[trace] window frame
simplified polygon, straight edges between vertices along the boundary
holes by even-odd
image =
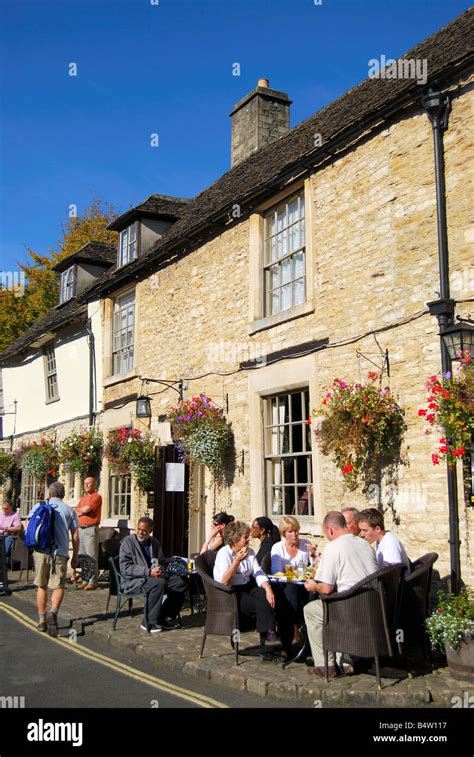
[[[38,477],[28,474],[22,472],[21,478],[19,514],[21,518],[26,518],[36,503],[43,499],[46,491],[47,483],[46,479],[39,479]],[[29,492],[28,496],[26,498],[27,505],[25,508],[25,489]]]
[[[294,193],[274,204],[262,214],[263,225],[261,263],[262,299],[262,315],[263,319],[281,317],[307,302],[307,254],[305,186]],[[293,227],[298,229],[299,243],[290,251],[290,231]],[[282,291],[289,286],[291,301],[287,307],[282,307]],[[283,240],[283,252],[272,259],[271,250],[273,245],[271,240],[275,240],[275,247],[278,253],[279,239]],[[295,275],[295,263],[297,255],[302,255],[302,276]],[[290,262],[290,275],[287,281],[283,281],[283,266],[286,260]],[[299,281],[303,283],[303,294],[301,301],[296,301],[296,285]],[[297,219],[290,223],[290,206],[294,204],[297,200]],[[275,292],[279,292],[279,308],[275,311],[272,307],[272,296]],[[278,271],[278,282],[277,286],[271,286],[272,272],[275,267]],[[278,229],[278,219],[283,208],[285,212],[285,222],[283,228]],[[272,219],[275,223],[275,229],[272,231]]]
[[[65,270],[61,273],[60,294],[60,305],[68,301],[74,297],[76,284],[76,266],[72,265]]]
[[[136,220],[127,226],[126,228],[119,232],[118,251],[118,269],[137,259],[138,255],[139,239],[139,222]],[[134,253],[129,252],[134,245]],[[134,237],[132,240],[131,235],[133,229]],[[124,246],[124,239],[127,239]]]
[[[44,374],[45,376],[45,404],[50,404],[60,400],[58,378],[57,366],[54,342],[49,342],[43,349]]]
[[[265,510],[268,517],[273,518],[286,515],[313,520],[315,516],[315,483],[313,479],[313,447],[310,426],[306,423],[310,412],[310,391],[308,386],[276,392],[263,396],[263,449]],[[274,419],[273,410],[285,406],[279,402],[281,398],[287,398],[288,406],[288,420]],[[293,396],[301,396],[300,419],[293,420]],[[293,446],[296,435],[293,430],[301,426],[301,450],[295,452]],[[304,481],[299,479],[298,459],[306,459],[306,477]],[[285,482],[285,461],[291,461],[294,481]],[[290,509],[285,508],[285,490],[293,491],[293,505]],[[287,429],[288,452],[283,452],[282,447],[285,442],[285,429]],[[281,507],[275,506],[277,489],[280,493]],[[280,460],[279,481],[275,478],[276,465]],[[276,429],[277,449],[274,443],[275,437],[272,431]],[[309,490],[309,498],[304,499],[305,492]],[[300,497],[299,492],[304,486],[305,490]],[[307,512],[299,511],[307,506]]]
[[[109,473],[109,518],[130,519],[132,507],[132,478],[130,473],[123,474]],[[120,512],[121,506],[120,499],[125,499],[125,512]],[[117,482],[119,485],[119,491],[115,490]],[[119,504],[115,505],[116,498],[119,498]]]
[[[135,360],[135,335],[136,313],[136,294],[134,290],[126,293],[115,299],[112,304],[112,324],[111,335],[112,339],[111,362],[111,376],[113,377],[122,375],[130,371],[134,368]],[[120,324],[121,320],[121,313],[125,308],[129,311],[131,302],[125,306],[126,300],[133,301],[132,321],[130,325],[128,321],[128,314],[126,326],[117,328]],[[123,335],[131,335],[131,342],[123,346],[116,347],[116,341]],[[122,356],[128,351],[128,357]]]

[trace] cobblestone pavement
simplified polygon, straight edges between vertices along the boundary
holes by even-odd
[[[228,639],[211,635],[207,640],[203,659],[199,658],[205,614],[192,614],[186,604],[182,613],[183,628],[166,632],[153,637],[140,630],[141,611],[137,600],[131,616],[124,607],[119,617],[116,630],[111,630],[115,607],[115,597],[111,598],[108,614],[106,610],[108,591],[105,584],[98,590],[93,592],[77,591],[74,586],[68,586],[60,613],[60,635],[67,637],[74,628],[80,640],[81,633],[92,634],[100,642],[110,646],[109,653],[112,657],[114,647],[128,650],[150,661],[151,665],[178,671],[190,676],[215,682],[243,692],[248,691],[263,697],[288,700],[296,707],[299,701],[313,702],[316,707],[421,707],[451,707],[456,703],[474,702],[474,684],[454,680],[445,667],[415,678],[382,678],[382,692],[377,690],[375,676],[365,674],[335,679],[327,683],[323,680],[311,680],[305,665],[296,663],[283,670],[281,664],[273,662],[261,662],[253,655],[259,638],[255,632],[241,633],[241,654],[238,667],[234,666],[234,655]],[[36,593],[32,582],[18,581],[18,573],[11,573],[11,587],[15,601],[35,605]]]

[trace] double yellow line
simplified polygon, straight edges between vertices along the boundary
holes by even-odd
[[[67,641],[63,639],[51,637],[37,629],[35,622],[19,610],[0,601],[0,609],[33,632],[40,634],[44,638],[68,650],[111,669],[139,682],[146,684],[155,689],[180,698],[204,708],[218,708],[227,709],[228,705],[206,696],[180,687],[136,669],[113,659],[87,648],[82,648],[77,642]]]

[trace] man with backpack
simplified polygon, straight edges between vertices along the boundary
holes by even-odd
[[[69,555],[69,531],[72,536],[73,552],[71,563],[72,568],[78,567],[79,532],[76,515],[72,509],[62,501],[65,493],[64,485],[57,481],[49,485],[49,501],[37,503],[29,515],[29,519],[24,543],[34,548],[35,572],[35,584],[37,588],[37,605],[39,617],[38,630],[45,632],[47,630],[50,636],[56,637],[58,633],[57,617],[59,608],[63,599]],[[46,613],[48,594],[48,588],[52,589],[51,606],[50,612]]]

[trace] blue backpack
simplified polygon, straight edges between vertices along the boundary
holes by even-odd
[[[54,525],[54,510],[52,505],[47,502],[40,502],[39,505],[29,521],[24,539],[25,545],[37,550],[47,551],[51,554],[55,546]]]

